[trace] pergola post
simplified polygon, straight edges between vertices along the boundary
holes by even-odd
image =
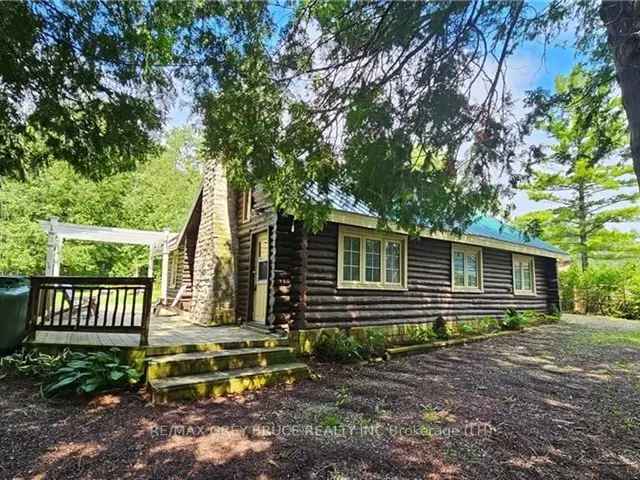
[[[64,238],[57,233],[58,217],[51,217],[49,221],[46,264],[45,271],[45,275],[50,276],[59,276],[62,253],[63,242]]]
[[[168,244],[170,235],[168,230],[165,230],[165,237],[163,241],[162,248],[162,275],[161,280],[162,302],[165,306],[167,303],[168,297],[169,255],[169,249]]]
[[[150,245],[149,248],[148,265],[147,276],[149,277],[153,277],[154,267],[154,249],[153,245]]]

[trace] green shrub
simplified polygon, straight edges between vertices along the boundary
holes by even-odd
[[[507,309],[505,316],[502,322],[502,328],[506,330],[517,330],[522,328],[528,323],[527,320],[523,314],[513,309]]]
[[[87,353],[73,352],[66,358],[61,367],[57,369],[45,386],[43,392],[45,396],[52,396],[60,393],[74,391],[78,393],[94,393],[119,387],[123,387],[138,382],[142,374],[128,364],[121,363],[118,354],[118,348],[111,348],[109,353],[102,351]]]
[[[457,330],[460,335],[465,336],[471,336],[477,334],[477,330],[475,326],[470,323],[464,322],[459,322],[457,325]]]
[[[502,329],[501,322],[496,318],[491,316],[487,316],[482,318],[477,321],[477,327],[478,332],[482,334],[487,333],[498,331]]]
[[[432,327],[424,325],[420,325],[409,330],[408,337],[409,341],[413,344],[417,344],[428,343],[432,341],[437,338],[437,336],[434,331]]]
[[[640,319],[640,265],[632,263],[622,265],[593,265],[583,272],[576,264],[560,274],[560,282],[562,303],[561,309],[568,312],[581,311],[594,314],[615,316],[633,319]]]
[[[0,358],[0,368],[5,371],[22,376],[47,377],[54,373],[59,368],[60,368],[70,354],[69,350],[65,350],[61,353],[52,355],[41,353],[37,351],[30,351],[22,350],[11,355]]]
[[[363,346],[363,355],[368,358],[376,357],[380,357],[384,356],[386,347],[386,341],[384,332],[380,330],[376,329],[370,329],[366,331],[366,337]]]
[[[327,333],[322,334],[315,346],[314,353],[320,360],[344,363],[351,363],[376,357],[382,357],[385,353],[386,344],[384,332],[376,329],[368,329],[362,339],[342,331],[333,334]]]
[[[356,337],[349,335],[342,331],[340,331],[334,334],[324,333],[315,346],[315,354],[320,360],[343,363],[352,363],[364,359],[365,348],[362,344]]]

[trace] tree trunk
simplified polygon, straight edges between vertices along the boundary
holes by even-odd
[[[578,188],[578,206],[579,234],[579,240],[581,260],[581,265],[582,271],[587,270],[589,261],[588,255],[587,244],[588,237],[587,234],[587,213],[585,187],[581,183]]]
[[[623,103],[629,123],[631,151],[635,173],[640,186],[640,46],[640,2],[636,1],[602,0],[600,11],[600,16],[607,30],[608,43],[613,55],[617,78],[621,90]]]

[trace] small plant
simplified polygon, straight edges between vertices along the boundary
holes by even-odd
[[[506,330],[517,330],[523,328],[528,322],[523,314],[513,309],[507,309],[505,316],[502,322],[502,328]]]
[[[458,323],[457,328],[458,332],[463,336],[470,336],[476,334],[476,329],[472,324],[465,322],[462,322]]]
[[[141,373],[129,365],[121,363],[118,355],[119,349],[113,348],[108,352],[101,351],[88,353],[72,352],[59,368],[55,371],[50,381],[45,385],[43,392],[45,396],[51,396],[70,391],[89,394],[135,383],[140,380]]]
[[[315,354],[320,360],[329,361],[333,361],[341,363],[351,363],[356,362],[365,358],[365,349],[361,342],[355,337],[341,331],[332,335],[327,333],[323,334],[315,347]]]
[[[382,331],[374,329],[370,329],[366,331],[366,338],[363,347],[363,354],[368,358],[376,357],[380,357],[384,356],[385,352],[386,342],[384,333]]]
[[[70,353],[66,348],[62,353],[53,355],[46,354],[35,351],[30,351],[22,350],[11,355],[0,358],[0,369],[22,376],[40,377],[45,378],[54,373],[66,360]]]
[[[349,403],[351,399],[351,395],[349,389],[344,385],[339,388],[337,393],[336,394],[336,400],[335,405],[339,408]]]
[[[452,337],[453,333],[451,328],[442,316],[438,316],[434,322],[432,327],[437,339],[446,340]]]
[[[409,341],[413,344],[417,344],[428,343],[432,341],[437,338],[437,336],[432,328],[424,325],[421,325],[416,327],[409,330],[408,337]]]

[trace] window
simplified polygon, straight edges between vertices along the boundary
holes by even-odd
[[[339,243],[338,288],[389,289],[406,289],[406,236],[388,234],[362,229],[341,226],[339,233]]]
[[[247,222],[251,219],[252,197],[252,190],[250,189],[243,192],[242,197],[242,222]]]
[[[452,244],[452,284],[453,290],[470,291],[481,291],[483,283],[482,260],[482,248],[480,247],[456,244]]]
[[[513,271],[513,288],[515,294],[535,295],[535,264],[534,257],[514,254],[512,257]]]

